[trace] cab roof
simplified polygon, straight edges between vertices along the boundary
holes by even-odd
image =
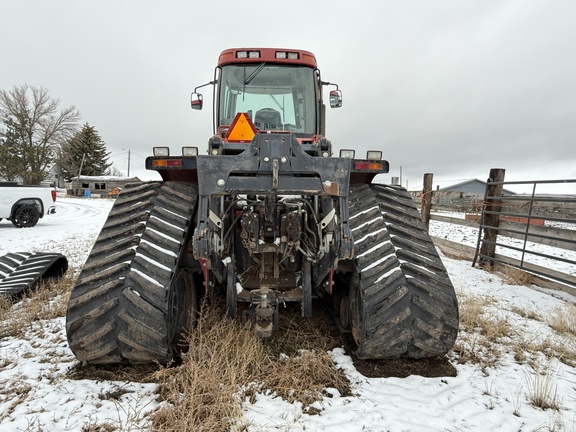
[[[308,51],[295,49],[269,48],[230,48],[221,52],[218,62],[218,67],[233,64],[262,63],[269,63],[297,65],[310,67],[316,69],[317,63],[314,54]]]

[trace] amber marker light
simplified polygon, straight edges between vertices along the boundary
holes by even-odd
[[[180,159],[157,159],[152,161],[152,166],[155,167],[182,167],[182,160]]]
[[[355,169],[360,170],[382,170],[384,164],[376,162],[361,161],[357,161],[356,163],[355,161]]]

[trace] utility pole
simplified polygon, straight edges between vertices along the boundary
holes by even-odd
[[[128,153],[127,170],[127,177],[130,177],[130,173],[131,155],[131,151],[132,150],[128,149]],[[121,150],[125,150],[127,149],[123,149]]]
[[[82,158],[81,163],[79,169],[77,180],[77,186],[76,190],[77,192],[80,188],[81,183],[80,180],[81,173],[83,166],[83,165],[85,158],[85,154],[84,152]]]
[[[80,180],[81,173],[83,166],[83,165],[85,158],[85,153],[83,153],[83,154],[79,170],[78,175],[78,180]]]

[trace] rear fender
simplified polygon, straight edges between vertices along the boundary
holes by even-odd
[[[42,200],[35,198],[24,198],[19,200],[12,206],[12,207],[10,215],[11,219],[13,217],[19,207],[23,205],[32,205],[38,210],[39,216],[41,219],[44,215],[44,207],[42,201]]]

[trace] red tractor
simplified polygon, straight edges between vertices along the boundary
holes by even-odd
[[[389,172],[381,151],[368,151],[365,159],[356,159],[354,150],[342,150],[338,158],[333,155],[330,141],[325,138],[325,108],[322,88],[330,85],[329,99],[331,108],[341,107],[343,97],[337,85],[322,81],[314,54],[307,51],[265,48],[228,49],[221,53],[213,80],[192,92],[192,109],[203,109],[203,97],[196,90],[212,84],[214,91],[214,135],[209,139],[207,154],[200,155],[196,147],[183,147],[180,155],[170,155],[169,147],[156,147],[146,162],[147,169],[159,171],[164,181],[129,184],[120,193],[81,273],[70,298],[66,323],[69,345],[79,360],[91,363],[156,362],[167,363],[179,355],[186,333],[194,331],[200,297],[211,291],[224,295],[229,317],[241,312],[244,319],[251,321],[257,335],[270,338],[277,327],[282,304],[299,302],[302,316],[311,316],[313,299],[323,299],[317,304],[333,310],[340,328],[351,333],[357,345],[356,356],[367,359],[433,356],[446,353],[454,344],[458,327],[458,308],[453,286],[409,194],[402,187],[371,183],[376,175]]]

